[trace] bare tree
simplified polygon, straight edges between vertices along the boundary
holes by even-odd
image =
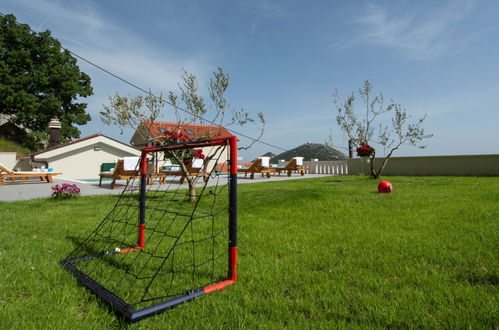
[[[171,91],[168,94],[168,101],[163,100],[163,96],[157,97],[150,93],[146,96],[126,97],[117,94],[113,97],[109,97],[110,105],[104,107],[105,111],[101,113],[101,120],[106,124],[119,126],[122,132],[127,127],[137,130],[140,124],[146,122],[151,126],[161,114],[165,103],[170,105],[176,119],[176,126],[169,135],[151,138],[148,134],[139,133],[145,141],[167,143],[172,141],[172,135],[176,140],[185,141],[176,132],[185,124],[207,124],[226,127],[234,125],[243,126],[249,124],[255,125],[259,131],[259,135],[250,145],[238,149],[247,149],[262,137],[266,120],[262,113],[258,113],[255,120],[245,109],[235,110],[231,109],[225,94],[230,84],[230,79],[228,74],[224,72],[219,66],[213,73],[208,88],[208,92],[211,103],[207,105],[204,99],[199,93],[199,88],[196,76],[184,70],[179,88],[179,95]],[[165,152],[165,157],[171,158],[180,166],[189,186],[189,199],[194,202],[196,198],[196,183],[202,174],[191,175],[188,170],[186,162],[194,156],[191,150],[185,149]],[[194,136],[190,135],[190,140],[198,140],[208,137],[200,135]],[[210,159],[210,155],[204,162],[207,163]]]
[[[382,173],[389,159],[395,151],[404,145],[409,145],[424,148],[427,146],[421,144],[422,141],[432,137],[432,134],[426,134],[422,126],[426,118],[426,115],[412,123],[409,123],[411,116],[407,114],[406,109],[399,104],[391,103],[385,106],[383,94],[372,95],[372,85],[367,79],[358,91],[358,94],[362,100],[363,109],[358,114],[355,110],[356,93],[353,93],[344,101],[337,90],[333,94],[333,102],[337,108],[338,114],[336,119],[339,126],[348,136],[349,140],[359,150],[372,150],[367,153],[370,161],[370,170],[372,178],[378,178]],[[375,150],[368,145],[376,142],[389,152],[384,158],[380,166],[376,168],[375,159]],[[375,123],[381,119],[381,116],[391,114],[391,126],[379,124],[378,129],[378,134],[375,133]]]

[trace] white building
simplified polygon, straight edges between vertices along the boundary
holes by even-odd
[[[120,158],[131,156],[141,156],[141,151],[123,143],[98,133],[93,135],[89,136],[33,154],[32,157],[33,161],[41,166],[52,168],[54,172],[61,172],[60,178],[71,179],[98,179],[102,163],[115,163]]]

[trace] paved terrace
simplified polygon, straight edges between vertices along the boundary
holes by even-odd
[[[18,183],[14,184],[10,184],[10,180],[4,185],[0,185],[0,201],[13,201],[26,200],[38,198],[46,198],[50,197],[52,192],[51,187],[56,184],[68,183],[69,184],[76,184],[80,187],[82,196],[97,195],[121,194],[126,185],[126,181],[117,181],[117,186],[113,189],[110,188],[110,181],[104,181],[101,188],[97,182],[84,182],[72,180],[62,179],[54,177],[54,183],[42,183],[39,179],[33,180],[29,180],[24,184]],[[289,180],[293,180],[331,176],[331,174],[305,174],[303,177],[298,174],[293,174],[290,178],[284,174],[280,176],[271,176],[270,179],[256,174],[254,180],[244,177],[241,173],[238,177],[238,184],[245,184],[261,182],[272,182]],[[187,188],[189,186],[184,181],[183,187]],[[208,185],[215,181],[209,179]],[[178,179],[172,182],[178,183]]]

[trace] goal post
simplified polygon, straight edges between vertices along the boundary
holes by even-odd
[[[207,139],[176,144],[144,147],[133,177],[127,184],[114,207],[100,223],[60,264],[69,271],[84,285],[126,319],[133,322],[161,312],[202,295],[216,291],[236,282],[237,276],[237,138],[233,136]],[[153,168],[148,160],[154,155],[184,151],[189,149],[206,152],[206,157],[199,172],[188,174],[195,178],[196,201],[189,201],[190,193],[188,187],[179,183],[184,175],[182,171],[167,169],[163,171]]]

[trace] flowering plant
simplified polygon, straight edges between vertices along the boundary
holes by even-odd
[[[169,150],[165,151],[165,158],[174,158],[175,160],[182,159],[183,163],[187,165],[192,164],[192,158],[202,159],[206,159],[202,149],[194,149],[196,150],[189,149],[185,149],[176,151],[178,150],[173,151]],[[162,138],[163,142],[157,141],[155,145],[159,145],[162,143],[166,144],[170,144],[183,143],[189,140],[188,136],[183,132],[179,130],[174,131],[166,130]]]
[[[183,132],[180,130],[174,131],[166,130],[164,133],[164,140],[165,138],[167,144],[177,143],[186,142],[188,139],[187,135]]]
[[[164,136],[161,137],[161,141],[156,141],[153,145],[158,146],[164,144],[173,144],[187,142],[188,138],[186,134],[179,130],[175,131],[166,130],[165,132],[164,130]]]
[[[368,144],[366,143],[361,143],[360,147],[356,149],[357,153],[357,156],[362,157],[370,157],[371,155],[375,153],[375,149]]]
[[[192,163],[192,159],[205,159],[205,155],[203,153],[202,149],[196,149],[192,151],[192,156],[190,152],[183,160],[184,164],[187,165],[191,165]]]
[[[80,188],[75,184],[70,184],[64,183],[61,185],[56,185],[51,187],[52,191],[52,197],[57,198],[69,198],[78,197],[80,194]]]

